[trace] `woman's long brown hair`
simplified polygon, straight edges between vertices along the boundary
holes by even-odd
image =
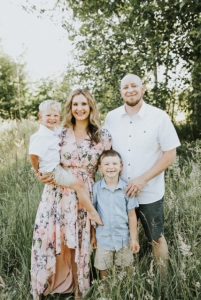
[[[96,142],[97,144],[100,140],[100,120],[99,113],[97,109],[96,101],[95,100],[87,89],[75,89],[70,95],[65,105],[64,112],[64,126],[65,128],[74,127],[76,123],[76,121],[73,115],[72,114],[72,102],[74,97],[78,95],[83,95],[88,101],[88,102],[90,109],[89,122],[87,130],[87,132],[92,141]]]

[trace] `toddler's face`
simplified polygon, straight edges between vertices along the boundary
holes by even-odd
[[[100,166],[100,170],[102,173],[104,177],[104,178],[108,178],[113,179],[111,178],[118,179],[120,174],[120,173],[122,169],[122,164],[120,158],[117,156],[107,156],[109,157],[104,157],[101,161]]]
[[[51,130],[53,130],[59,127],[61,123],[61,116],[60,112],[59,112],[55,110],[48,110],[48,111],[40,113],[39,116],[40,123],[45,126]]]

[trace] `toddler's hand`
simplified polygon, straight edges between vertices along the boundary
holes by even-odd
[[[130,247],[132,252],[134,253],[138,253],[140,249],[140,246],[138,241],[136,240],[131,240],[130,243]]]

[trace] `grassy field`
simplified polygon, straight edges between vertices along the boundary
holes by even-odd
[[[201,142],[183,145],[177,163],[165,174],[167,183],[165,209],[165,231],[169,246],[170,254],[170,266],[168,275],[165,281],[161,282],[160,277],[155,267],[151,253],[145,253],[146,243],[142,232],[140,233],[141,255],[136,257],[132,272],[128,275],[125,271],[117,274],[114,270],[109,277],[109,285],[105,286],[106,282],[101,282],[97,279],[93,279],[93,287],[89,293],[87,299],[112,300],[130,299],[143,300],[161,299],[178,300],[201,299],[201,217]],[[36,125],[30,121],[24,121],[20,123],[15,123],[13,128],[0,133],[0,300],[26,300],[31,299],[29,282],[30,278],[29,272],[30,268],[30,253],[34,220],[42,188],[32,174],[27,153],[28,140]]]

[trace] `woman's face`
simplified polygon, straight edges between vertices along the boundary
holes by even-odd
[[[85,97],[84,95],[80,94],[75,96],[74,95],[72,102],[72,114],[76,121],[82,121],[88,119],[90,114],[90,109],[88,101]]]

